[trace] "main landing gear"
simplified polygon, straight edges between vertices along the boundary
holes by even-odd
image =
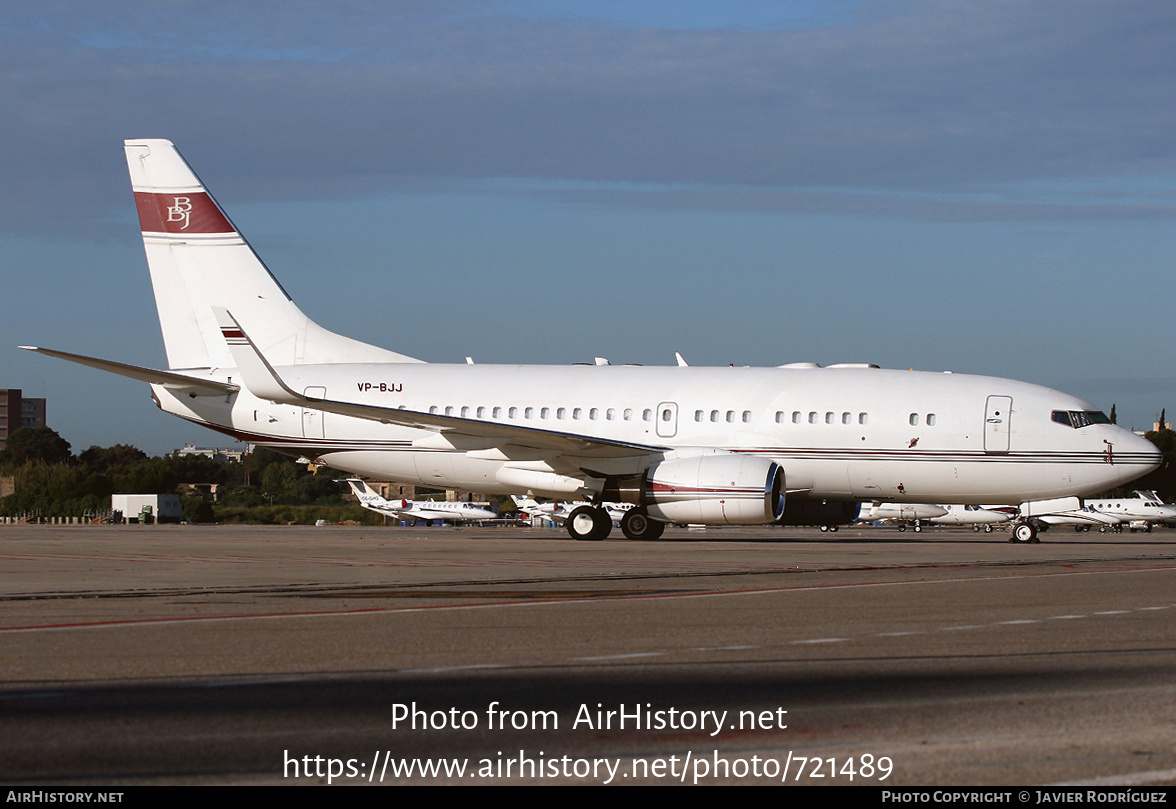
[[[566,528],[573,539],[580,540],[596,541],[605,539],[611,531],[612,523],[607,511],[600,507],[584,505],[576,508],[571,512],[566,521]]]
[[[661,537],[666,524],[650,518],[644,508],[634,508],[625,513],[620,522],[621,530],[629,540],[655,540]]]
[[[604,508],[584,504],[573,510],[566,521],[566,527],[571,537],[576,540],[597,541],[607,538],[612,528],[612,521],[608,513]],[[620,523],[622,532],[629,540],[654,540],[661,537],[666,524],[650,518],[644,508],[635,508],[626,512]]]
[[[1036,544],[1040,542],[1037,526],[1031,522],[1025,521],[1015,523],[1013,529],[1012,538],[1008,541],[1023,544]]]

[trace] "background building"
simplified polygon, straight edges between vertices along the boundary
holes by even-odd
[[[8,437],[11,432],[23,426],[32,428],[45,427],[46,400],[42,398],[22,398],[22,389],[0,389],[0,450],[4,449]]]

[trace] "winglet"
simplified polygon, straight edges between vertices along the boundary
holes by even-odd
[[[306,397],[301,396],[288,387],[250,339],[228,310],[218,307],[212,307],[223,337],[228,347],[234,362],[241,374],[243,383],[250,393],[259,398],[277,402],[290,403],[302,403],[306,401]]]

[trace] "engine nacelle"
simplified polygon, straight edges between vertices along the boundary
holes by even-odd
[[[784,472],[777,463],[761,457],[721,453],[664,462],[648,469],[641,495],[641,502],[653,518],[680,524],[724,524],[755,525],[772,523],[784,514]]]

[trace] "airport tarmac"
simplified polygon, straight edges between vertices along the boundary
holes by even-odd
[[[1085,784],[1095,788],[1176,783],[1176,531],[1112,535],[1053,529],[1036,545],[1009,544],[1006,535],[951,528],[899,533],[894,528],[669,530],[658,542],[573,542],[555,529],[170,526],[81,527],[0,526],[0,782],[9,785],[416,783],[786,783],[875,786]]]

